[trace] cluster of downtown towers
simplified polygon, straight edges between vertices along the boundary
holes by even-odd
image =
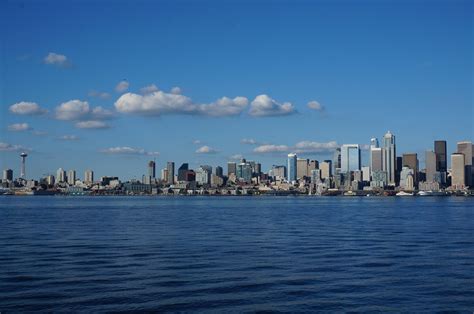
[[[460,190],[468,187],[473,188],[474,176],[474,146],[471,141],[457,142],[457,152],[451,154],[451,168],[448,168],[447,143],[443,140],[434,141],[434,150],[428,150],[425,154],[425,169],[420,169],[417,153],[405,153],[397,157],[395,135],[388,131],[383,137],[380,145],[377,138],[371,138],[369,153],[369,165],[361,167],[361,150],[358,144],[345,144],[340,147],[336,148],[333,159],[320,162],[303,158],[299,158],[293,153],[288,154],[287,165],[273,165],[270,171],[266,174],[262,173],[260,163],[243,159],[239,162],[228,162],[227,176],[223,176],[223,167],[217,166],[214,173],[212,167],[207,165],[202,165],[195,170],[189,169],[188,163],[183,163],[179,168],[175,176],[175,162],[167,162],[166,167],[161,172],[161,181],[157,181],[155,170],[156,165],[155,161],[148,161],[148,175],[143,176],[142,183],[149,185],[153,184],[174,185],[185,182],[192,182],[200,186],[223,186],[229,183],[250,184],[264,184],[268,182],[287,184],[306,183],[322,185],[326,188],[334,188],[347,190],[372,189],[390,189],[398,187],[403,190],[438,190],[445,188]],[[82,182],[76,180],[76,173],[74,169],[67,172],[61,168],[57,172],[56,179],[52,175],[43,179],[49,186],[60,183],[66,183],[73,186],[79,183],[89,185],[95,184],[93,170],[86,170]],[[10,182],[13,178],[13,172],[10,168],[3,172],[3,182]],[[25,159],[27,155],[22,153],[22,163],[21,178],[25,180]],[[100,183],[118,180],[118,177],[102,177]]]

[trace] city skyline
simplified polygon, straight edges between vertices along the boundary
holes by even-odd
[[[425,152],[437,138],[448,141],[447,156],[456,151],[457,141],[473,141],[472,78],[472,31],[469,1],[402,4],[376,3],[347,4],[348,15],[336,5],[320,2],[293,5],[283,2],[272,5],[230,2],[213,4],[214,9],[204,8],[197,3],[148,2],[109,4],[114,7],[106,17],[102,14],[105,4],[73,4],[74,10],[57,0],[33,3],[7,3],[0,14],[8,27],[1,31],[1,39],[7,48],[2,51],[2,84],[0,122],[0,168],[19,171],[19,153],[27,151],[27,175],[37,178],[45,174],[55,174],[56,168],[75,169],[81,176],[84,170],[93,168],[97,177],[114,174],[124,178],[138,178],[147,171],[145,163],[155,158],[159,171],[170,161],[179,165],[187,161],[194,170],[201,165],[224,165],[236,155],[260,161],[265,172],[274,164],[286,164],[286,155],[294,151],[300,156],[321,161],[332,158],[335,148],[347,143],[359,144],[362,149],[362,165],[368,165],[370,138],[377,137],[382,148],[384,134],[388,129],[397,135],[397,156],[410,152],[417,153],[420,165],[424,164]],[[122,19],[132,10],[142,19],[133,19],[123,30]]]

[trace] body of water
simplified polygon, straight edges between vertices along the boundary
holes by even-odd
[[[5,197],[0,197],[0,312],[23,311],[214,311],[223,312],[284,311],[299,312],[322,311],[387,311],[420,312],[447,311],[474,312],[474,198],[452,197],[400,198],[350,197]]]

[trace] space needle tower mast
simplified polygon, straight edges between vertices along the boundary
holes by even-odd
[[[23,152],[20,154],[21,160],[21,166],[20,177],[23,179],[25,179],[25,173],[26,165],[25,167],[26,161],[27,153]]]

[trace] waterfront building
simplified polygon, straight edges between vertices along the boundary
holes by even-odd
[[[228,162],[227,165],[228,170],[227,175],[230,176],[232,174],[236,174],[237,170],[237,167],[236,162]]]
[[[161,180],[165,183],[167,182],[168,178],[168,170],[167,168],[163,168],[161,171]]]
[[[362,181],[366,182],[370,182],[370,179],[371,175],[370,168],[369,166],[365,166],[363,167],[362,168]]]
[[[404,153],[402,156],[402,161],[403,167],[407,167],[413,170],[413,179],[416,185],[418,182],[418,177],[419,165],[417,155],[417,153]]]
[[[372,172],[372,177],[370,182],[370,186],[373,188],[384,188],[386,185],[388,180],[387,177],[387,172],[385,171],[378,171],[378,170]]]
[[[272,168],[269,173],[269,176],[276,180],[279,180],[287,178],[287,171],[286,166],[282,165],[273,165]]]
[[[319,169],[314,169],[310,171],[311,181],[312,184],[316,184],[321,182],[321,170]]]
[[[203,165],[200,166],[200,167],[195,170],[196,178],[196,182],[201,185],[207,185],[211,184],[212,168],[211,166]]]
[[[291,154],[288,154],[288,161],[287,172],[288,176],[287,179],[289,182],[296,181],[297,177],[297,155],[293,153],[289,153]]]
[[[53,186],[55,183],[55,179],[54,175],[48,175],[46,178],[46,184],[50,186]]]
[[[85,171],[84,176],[84,183],[88,184],[92,184],[94,181],[94,172],[91,170],[89,169]]]
[[[154,160],[148,162],[148,176],[155,180],[156,177],[156,164]]]
[[[320,165],[321,174],[321,178],[324,179],[326,179],[332,176],[332,161],[330,160],[324,160]]]
[[[396,173],[396,151],[395,136],[389,131],[383,136],[382,165],[382,170],[387,173],[387,184],[393,186],[396,184],[395,171]]]
[[[465,185],[471,187],[474,185],[474,170],[473,166],[474,162],[474,155],[473,153],[474,147],[471,141],[464,141],[462,142],[458,142],[457,145],[457,152],[460,153],[464,154],[465,158],[464,157],[465,171]]]
[[[66,182],[67,177],[66,172],[63,168],[59,168],[57,171],[56,176],[57,182],[60,183]]]
[[[304,177],[308,176],[308,171],[309,159],[299,158],[297,158],[296,176],[298,180],[302,179]]]
[[[74,170],[69,170],[68,172],[67,179],[67,183],[70,185],[75,185],[76,179],[76,171]]]
[[[348,172],[353,171],[360,170],[361,164],[361,158],[360,149],[358,144],[345,144],[341,146],[341,172]]]
[[[11,169],[5,169],[3,172],[3,181],[13,181],[13,170]]]
[[[173,162],[167,162],[167,178],[166,182],[171,185],[174,184],[175,168],[175,163]]]
[[[223,185],[224,183],[223,177],[218,175],[213,174],[211,177],[211,185],[217,187],[219,187]]]
[[[465,155],[461,153],[455,153],[451,154],[451,187],[454,189],[463,189],[465,186]]]
[[[435,179],[436,173],[440,173],[437,170],[437,166],[436,153],[433,151],[426,151],[425,158],[426,178],[426,182],[435,182]]]
[[[255,168],[254,172],[258,175],[260,175],[262,171],[261,170],[261,163],[257,163],[255,164]]]
[[[383,169],[383,159],[382,148],[378,147],[375,147],[370,149],[370,166],[369,164],[370,169],[370,173],[374,172],[375,171],[382,171]]]
[[[403,166],[401,171],[400,174],[400,189],[412,191],[414,188],[414,170],[406,166]]]

